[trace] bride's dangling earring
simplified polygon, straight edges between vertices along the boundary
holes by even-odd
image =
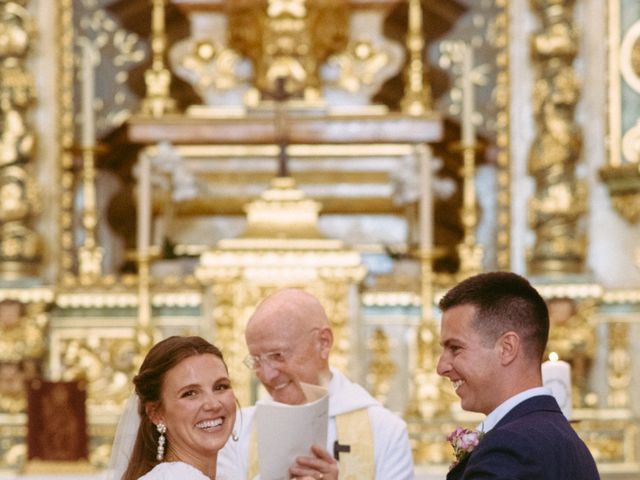
[[[156,427],[159,434],[156,459],[160,462],[164,459],[165,446],[164,448],[165,442],[165,434],[167,430],[165,423],[157,423]]]
[[[234,430],[233,429],[231,437],[234,442],[237,442],[239,439],[239,437],[236,431]]]

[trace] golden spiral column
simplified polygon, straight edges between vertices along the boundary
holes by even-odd
[[[529,221],[537,237],[529,258],[529,271],[534,274],[567,273],[579,273],[583,271],[586,252],[585,234],[579,229],[579,222],[586,211],[586,194],[584,184],[576,178],[576,169],[580,159],[582,147],[582,131],[574,119],[575,109],[580,95],[580,86],[572,64],[578,52],[577,34],[573,22],[574,0],[559,3],[551,0],[539,0],[533,3],[537,14],[541,17],[543,27],[532,35],[532,53],[536,74],[533,97],[536,133],[529,154],[528,169],[535,182],[535,192],[529,203]]]
[[[2,18],[3,26],[0,38],[0,115],[2,119],[0,135],[0,277],[7,279],[14,279],[34,276],[41,258],[41,246],[39,237],[29,224],[37,208],[36,188],[32,176],[30,165],[34,151],[35,137],[27,121],[29,107],[35,100],[33,75],[28,71],[28,55],[35,30],[34,20],[24,2],[10,1],[0,3],[0,14]]]

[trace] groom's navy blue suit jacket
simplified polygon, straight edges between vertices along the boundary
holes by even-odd
[[[556,401],[552,396],[545,395],[530,398],[519,404],[500,420],[497,425],[484,436],[474,450],[448,473],[447,480],[494,479],[525,480],[596,480],[600,478],[593,458],[583,441],[579,438],[562,413]]]

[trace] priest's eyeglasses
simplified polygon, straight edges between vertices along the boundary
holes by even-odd
[[[258,356],[248,355],[244,358],[243,362],[245,366],[252,370],[257,370],[264,364],[266,364],[273,368],[277,368],[278,365],[284,364],[289,356],[290,350],[286,351],[279,351],[269,352]]]
[[[244,365],[251,370],[257,370],[264,364],[265,364],[272,368],[277,368],[286,363],[299,344],[299,342],[295,347],[284,350],[268,352],[260,355],[247,355],[243,360]],[[322,329],[318,327],[316,327],[308,331],[306,335]]]

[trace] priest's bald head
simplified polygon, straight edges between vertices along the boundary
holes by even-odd
[[[290,404],[298,404],[304,402],[305,398],[300,387],[300,382],[328,386],[331,376],[329,368],[329,355],[333,342],[333,336],[325,310],[316,297],[302,290],[289,288],[280,290],[269,296],[260,303],[247,323],[245,334],[249,354],[244,363],[255,372],[258,378],[275,401]]]

